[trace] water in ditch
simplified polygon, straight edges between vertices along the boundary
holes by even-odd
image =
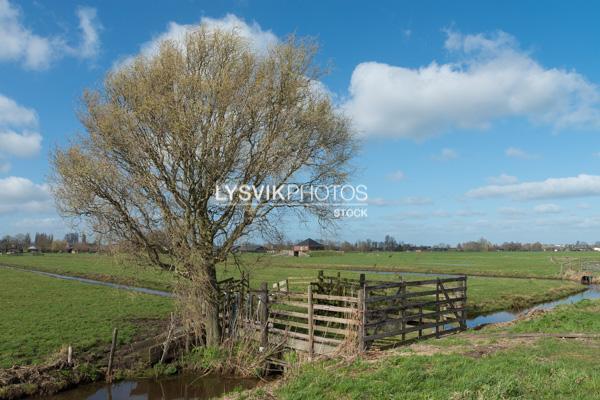
[[[233,391],[252,388],[258,385],[259,379],[245,379],[210,376],[199,377],[191,374],[183,374],[178,376],[156,379],[127,380],[111,384],[100,383],[85,385],[51,396],[36,398],[46,400],[159,400],[201,400],[214,398]]]

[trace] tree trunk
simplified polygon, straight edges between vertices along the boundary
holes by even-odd
[[[205,294],[206,310],[205,324],[206,332],[206,346],[217,346],[220,344],[221,336],[221,329],[219,315],[219,294],[217,282],[215,264],[212,263],[205,266],[208,278],[208,281],[206,287],[208,292]]]

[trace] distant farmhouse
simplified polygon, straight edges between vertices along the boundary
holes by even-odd
[[[310,238],[302,241],[293,246],[293,255],[297,257],[302,253],[307,253],[305,252],[320,250],[324,250],[324,245]]]
[[[33,254],[40,254],[41,252],[41,250],[35,246],[33,245],[26,250],[30,253]]]
[[[259,245],[251,244],[246,243],[236,247],[232,250],[235,252],[246,253],[265,253],[267,252],[267,248],[263,246]]]

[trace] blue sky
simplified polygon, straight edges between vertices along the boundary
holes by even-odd
[[[215,27],[236,27],[258,45],[267,45],[290,34],[316,37],[321,45],[319,63],[332,65],[331,73],[322,79],[340,110],[350,115],[361,138],[362,146],[353,183],[368,185],[368,218],[345,220],[335,234],[290,223],[289,239],[307,236],[352,240],[363,238],[382,240],[385,233],[407,242],[430,244],[451,243],[485,237],[495,242],[511,240],[561,243],[582,240],[593,242],[600,239],[600,107],[599,6],[589,2],[412,2],[371,2],[185,1],[171,2],[123,1],[81,2],[0,1],[0,235],[22,232],[53,231],[60,236],[69,230],[55,212],[46,182],[49,172],[47,157],[53,146],[62,146],[81,129],[75,114],[83,88],[98,86],[107,70],[142,51],[151,52],[153,43],[163,37],[176,38],[188,28],[202,23]]]

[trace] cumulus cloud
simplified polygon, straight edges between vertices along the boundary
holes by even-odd
[[[100,44],[97,31],[99,26],[97,22],[95,9],[87,7],[79,8],[77,12],[82,33],[81,45],[77,46],[70,46],[65,39],[60,36],[43,36],[36,34],[24,25],[20,10],[7,0],[0,0],[0,62],[5,61],[20,62],[26,69],[42,70],[48,68],[52,62],[67,54],[84,58],[91,58],[96,56]]]
[[[18,9],[14,7],[6,0],[0,0],[0,61],[21,61],[25,67],[33,69],[42,69],[48,66],[52,57],[52,48],[55,44],[54,39],[42,37],[33,33],[22,25],[20,13]]]
[[[44,184],[36,184],[28,179],[20,177],[11,176],[6,178],[0,179],[0,213],[25,212],[42,212],[52,210],[52,201],[48,185]]]
[[[0,94],[0,126],[9,126],[13,125],[20,126],[31,126],[37,124],[37,115],[34,110],[22,106],[18,104],[13,100]]]
[[[218,18],[202,17],[199,24],[179,24],[172,21],[168,23],[166,31],[156,36],[151,40],[143,44],[140,49],[139,54],[147,57],[151,57],[157,53],[160,47],[160,43],[166,40],[170,40],[176,43],[183,43],[187,34],[202,27],[206,28],[209,31],[219,30],[226,31],[234,31],[243,38],[247,40],[250,46],[259,53],[265,53],[270,47],[279,42],[277,36],[269,30],[263,30],[257,22],[248,23],[242,19],[232,14],[228,14],[222,18]],[[118,61],[114,67],[116,69],[124,65],[131,63],[135,56],[128,56]]]
[[[520,159],[524,160],[528,160],[537,159],[541,157],[537,154],[530,153],[522,149],[514,147],[510,147],[505,150],[505,154],[507,157]]]
[[[446,161],[458,158],[458,154],[455,150],[448,148],[443,148],[440,153],[433,156],[431,157],[434,159],[440,161]]]
[[[444,64],[434,62],[422,67],[412,68],[376,62],[365,62],[357,65],[353,72],[349,88],[349,98],[341,107],[354,121],[358,130],[365,135],[374,135],[421,140],[454,129],[483,129],[489,127],[493,121],[501,118],[522,117],[538,124],[543,124],[559,129],[567,127],[588,128],[600,128],[600,93],[597,86],[575,71],[544,67],[526,52],[520,49],[515,38],[506,33],[466,35],[449,30],[445,44],[446,49],[455,61]]]
[[[18,104],[13,100],[0,94],[0,172],[7,172],[10,168],[10,163],[6,160],[6,156],[11,155],[19,157],[28,157],[38,154],[41,148],[42,136],[37,132],[38,122],[37,115],[34,110],[25,107]]]
[[[541,181],[526,182],[506,185],[490,185],[473,189],[467,192],[466,196],[472,198],[485,198],[506,197],[519,200],[542,199],[583,197],[600,195],[600,176],[581,174],[575,177],[557,178],[551,178]]]
[[[400,181],[406,178],[404,171],[398,170],[387,175],[387,178],[392,181]]]
[[[7,131],[5,132],[0,132],[0,152],[13,155],[20,157],[29,157],[38,154],[41,148],[42,137],[39,133],[31,132],[17,133],[13,131]]]
[[[560,207],[558,205],[549,203],[551,204],[542,204],[536,205],[533,210],[537,213],[544,214],[554,214],[559,213],[562,211]]]
[[[494,177],[490,177],[487,179],[488,183],[492,184],[493,185],[504,185],[513,184],[518,182],[518,178],[517,177],[506,174],[503,173],[498,176]]]

